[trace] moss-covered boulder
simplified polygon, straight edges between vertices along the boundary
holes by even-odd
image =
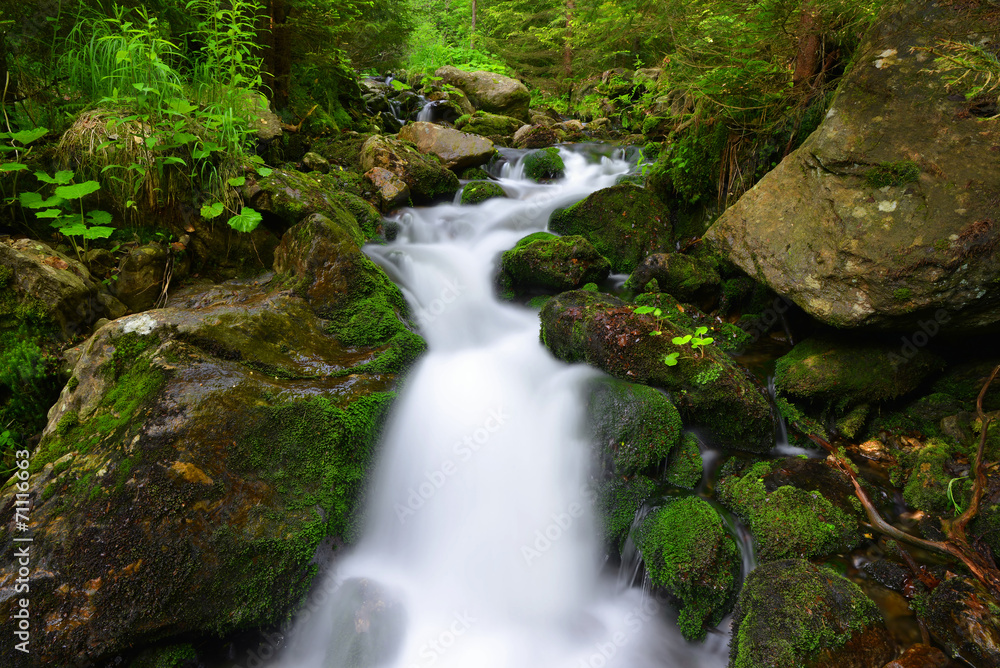
[[[556,147],[549,147],[533,151],[523,157],[523,168],[524,176],[536,182],[545,183],[564,177],[565,172],[565,165]]]
[[[559,142],[559,137],[556,131],[549,125],[526,125],[519,128],[513,137],[513,145],[518,148],[535,149],[549,147]]]
[[[593,440],[602,460],[604,472],[611,475],[628,476],[654,468],[668,456],[680,437],[681,421],[678,411],[663,393],[653,387],[607,378],[603,378],[592,383],[587,411]]]
[[[405,182],[409,189],[415,204],[428,203],[453,196],[459,187],[458,177],[451,171],[434,155],[425,155],[410,143],[391,137],[373,135],[367,139],[361,148],[360,163],[363,172],[367,172],[376,167],[381,167],[393,173]]]
[[[636,475],[628,478],[608,475],[595,485],[594,493],[598,519],[607,549],[612,552],[619,553],[628,536],[637,513],[644,503],[653,496],[657,484],[651,479],[642,475]]]
[[[976,666],[1000,666],[1000,601],[980,581],[965,576],[951,575],[929,592],[924,592],[915,597],[910,605],[936,641],[946,648],[953,657],[961,658],[965,664]]]
[[[777,666],[801,666],[805,668],[878,668],[892,659],[895,653],[885,623],[877,606],[858,586],[830,570],[799,559],[789,559],[763,564],[749,574],[739,595],[734,611],[729,668],[773,668]]]
[[[484,164],[492,157],[495,151],[493,144],[489,139],[427,122],[413,122],[405,125],[398,133],[399,139],[413,143],[421,152],[437,156],[446,167],[455,171]]]
[[[865,343],[847,343],[821,338],[810,338],[798,344],[777,362],[775,372],[775,385],[782,394],[801,399],[817,399],[852,404],[883,401],[896,398],[913,391],[929,373],[941,365],[937,358],[924,350],[917,350],[910,356],[904,356],[897,347]]]
[[[692,332],[665,320],[657,320],[650,315],[636,315],[632,306],[612,296],[584,290],[577,290],[564,293],[546,302],[541,311],[541,339],[556,357],[570,362],[585,361],[620,379],[659,387],[670,391],[673,402],[687,421],[704,426],[706,439],[715,446],[757,452],[770,451],[774,441],[774,423],[766,390],[723,352],[709,346],[698,353],[688,345],[674,345],[671,338],[687,335]],[[670,367],[663,361],[668,354],[678,363]],[[654,331],[661,331],[662,335],[650,335]]]
[[[623,183],[594,193],[572,206],[554,211],[549,220],[549,230],[564,235],[581,235],[587,238],[603,256],[611,260],[613,272],[631,273],[650,253],[667,251],[670,247],[672,231],[668,210],[663,203],[648,190],[629,183]]]
[[[717,487],[719,501],[745,522],[754,538],[760,561],[769,561],[793,557],[818,557],[851,550],[859,543],[859,510],[852,504],[853,494],[851,486],[845,475],[828,467],[823,460],[788,458],[784,460],[756,463],[740,472],[723,476]]]
[[[491,72],[467,72],[451,66],[438,68],[434,75],[443,79],[443,83],[452,85],[464,92],[475,108],[487,112],[513,117],[521,122],[527,122],[529,118],[530,93],[524,85],[515,79]]]
[[[878,26],[858,49],[852,67],[818,130],[718,219],[704,237],[748,273],[794,301],[813,317],[837,327],[878,326],[913,330],[943,314],[940,328],[971,329],[1000,321],[1000,264],[994,259],[998,238],[996,193],[1000,192],[1000,120],[977,118],[962,95],[952,95],[951,72],[929,65],[926,49],[942,40],[977,45],[983,34],[995,34],[990,3],[974,3],[969,7],[927,0],[887,4]]]
[[[489,138],[493,143],[505,146],[509,144],[514,134],[523,124],[519,119],[480,110],[471,115],[460,117],[455,124],[456,129],[469,133]]]
[[[539,232],[524,237],[510,250],[501,255],[498,267],[497,283],[502,297],[511,299],[521,294],[544,291],[556,293],[580,287],[588,283],[601,281],[607,278],[610,268],[608,261],[600,255],[587,240],[579,236],[560,237],[544,232]]]
[[[364,264],[352,233],[317,215],[291,230],[285,254],[287,266],[307,271],[248,282],[177,291],[165,307],[107,323],[85,344],[33,455],[27,481],[8,480],[0,491],[0,509],[12,516],[16,492],[32,495],[32,617],[49,621],[32,628],[32,654],[23,657],[7,642],[0,650],[4,665],[98,665],[119,653],[173,638],[191,639],[262,627],[284,618],[301,600],[317,571],[317,557],[353,537],[355,508],[374,457],[380,427],[393,399],[396,380],[423,345],[407,328],[403,296],[375,266]],[[339,274],[320,271],[320,259],[290,256],[322,253],[325,264],[346,263],[336,297],[311,284]],[[0,602],[2,632],[13,638],[15,598]],[[18,577],[15,561],[0,564],[0,584]],[[0,537],[0,548],[13,554],[13,534]],[[307,235],[332,237],[309,244]]]
[[[739,549],[727,532],[716,510],[701,498],[692,496],[674,501],[649,513],[638,528],[635,540],[643,559],[647,576],[653,585],[664,589],[675,602],[679,612],[678,624],[683,636],[690,641],[704,639],[708,629],[717,626],[732,607],[740,574],[741,560]]]
[[[500,184],[492,181],[474,181],[463,186],[460,202],[465,205],[473,205],[494,198],[505,198],[508,196]]]
[[[642,292],[650,281],[656,280],[659,291],[665,292],[682,301],[686,302],[705,297],[718,290],[721,284],[721,278],[715,268],[697,258],[677,253],[653,253],[643,259],[631,274],[625,284],[626,288]]]
[[[677,445],[671,450],[664,475],[664,480],[674,486],[690,490],[695,490],[700,483],[704,473],[704,465],[699,441],[695,435],[689,432],[683,435]]]
[[[356,238],[359,244],[376,237],[381,223],[381,217],[377,209],[361,196],[363,180],[361,175],[343,172],[324,174],[317,172],[304,173],[289,169],[274,169],[268,176],[249,181],[244,187],[242,193],[248,205],[266,215],[264,228],[272,220],[275,235],[267,246],[267,253],[271,258],[277,244],[285,230],[313,214],[321,214],[332,219],[344,218],[351,221],[344,225],[357,230]]]

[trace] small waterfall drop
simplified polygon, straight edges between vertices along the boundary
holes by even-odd
[[[592,494],[589,490],[590,445],[584,430],[584,387],[598,372],[585,366],[560,363],[540,344],[538,312],[495,299],[493,281],[495,257],[528,233],[545,229],[550,213],[612,184],[631,167],[620,155],[591,162],[584,154],[561,149],[567,176],[546,186],[523,180],[519,154],[514,151],[500,181],[509,196],[468,207],[449,203],[406,210],[395,218],[400,230],[394,243],[365,249],[403,290],[430,348],[406,378],[387,428],[368,500],[362,539],[337,561],[321,588],[340,588],[295,628],[274,668],[566,668],[720,668],[727,663],[727,635],[721,632],[702,644],[687,644],[657,601],[637,587],[619,587],[613,575],[605,576]]]

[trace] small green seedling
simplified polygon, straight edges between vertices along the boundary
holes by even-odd
[[[690,343],[691,348],[699,352],[699,357],[703,357],[704,353],[704,347],[714,342],[713,337],[703,337],[708,331],[708,327],[698,327],[695,331],[693,335],[687,335],[680,337],[674,337],[671,342],[676,345],[685,345]]]
[[[954,506],[956,515],[960,515],[962,513],[962,509],[960,505],[956,500],[953,493],[953,486],[955,482],[960,480],[964,480],[966,478],[963,476],[961,477],[957,477],[950,480],[948,485],[947,492],[947,497]]]

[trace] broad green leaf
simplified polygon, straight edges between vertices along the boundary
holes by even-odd
[[[193,141],[197,140],[199,138],[195,135],[190,133],[180,132],[176,132],[173,136],[173,141],[178,144],[186,144]]]
[[[640,306],[634,309],[634,313],[639,315],[652,313],[655,309],[655,307],[649,306]]]
[[[255,210],[249,207],[243,207],[240,214],[232,217],[227,221],[230,226],[238,231],[246,233],[252,232],[258,226],[262,219],[261,214]]]
[[[0,164],[0,172],[9,172],[27,170],[27,166],[20,163],[13,162],[7,163]]]
[[[56,188],[55,193],[58,196],[70,200],[79,199],[100,189],[100,184],[96,181],[86,181],[81,183],[67,186],[63,186]]]
[[[203,159],[208,157],[211,155],[211,151],[207,149],[192,149],[192,157],[196,159]]]
[[[30,208],[40,208],[40,204],[43,200],[42,196],[39,193],[27,191],[29,192],[21,192],[19,195],[19,200],[22,206]]]
[[[46,209],[35,213],[35,217],[45,219],[50,218],[54,219],[60,217],[63,212],[59,209]]]
[[[674,337],[671,342],[676,345],[684,345],[688,343],[692,339],[692,335],[686,335],[682,337]]]
[[[233,177],[228,180],[229,185],[235,187],[239,187],[245,185],[246,179],[242,175],[238,177]]]
[[[48,133],[48,129],[43,127],[20,131],[12,134],[12,139],[26,145],[31,143],[42,137]]]
[[[673,366],[677,365],[679,353],[675,352],[668,355],[664,355],[663,362],[668,366]]]
[[[109,225],[112,221],[112,216],[109,212],[101,210],[95,210],[88,213],[87,216],[92,225]]]
[[[206,219],[213,219],[221,215],[224,209],[224,206],[222,202],[217,202],[211,205],[203,205],[200,212],[201,216]]]
[[[82,236],[86,234],[88,227],[83,223],[77,222],[69,225],[61,226],[59,231],[66,236]]]
[[[47,173],[39,171],[35,172],[34,175],[38,180],[48,184],[65,185],[70,183],[74,176],[74,171],[70,170],[63,170],[55,173],[55,175],[50,177]]]
[[[265,177],[269,176],[274,171],[270,168],[264,167],[258,167],[256,171],[260,176]]]
[[[708,328],[703,326],[696,328],[696,329],[694,333],[695,336],[700,336],[708,332]]]
[[[169,156],[163,159],[163,164],[167,165],[174,164],[181,164],[187,167],[187,163],[182,159],[178,157],[174,156]]]
[[[108,238],[115,231],[115,227],[101,226],[94,226],[87,229],[83,236],[86,239]]]

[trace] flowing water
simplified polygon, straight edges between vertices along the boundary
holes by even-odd
[[[519,161],[504,168],[500,182],[511,199],[493,199],[476,206],[441,205],[402,212],[395,243],[366,249],[404,291],[430,348],[406,379],[383,438],[380,461],[368,500],[363,538],[332,569],[327,587],[342,587],[295,629],[276,667],[352,668],[356,666],[489,668],[718,667],[726,665],[728,636],[722,630],[700,644],[686,644],[671,621],[668,609],[652,593],[602,574],[603,556],[588,486],[591,447],[583,431],[584,386],[598,371],[557,361],[540,345],[538,311],[496,300],[491,280],[497,255],[528,233],[545,229],[550,212],[613,184],[631,165],[620,158],[592,158],[562,149],[567,176],[555,184],[539,185],[522,179]]]

